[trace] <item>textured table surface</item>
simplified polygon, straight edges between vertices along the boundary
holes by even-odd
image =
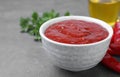
[[[59,12],[63,13],[67,11],[67,10],[71,12],[74,15],[81,15],[88,16],[87,1],[88,0],[0,0],[0,77],[120,77],[120,75],[108,69],[100,64],[93,68],[88,70],[75,73],[76,72],[71,72],[60,69],[54,66],[50,61],[42,47],[42,46],[41,42],[37,42],[33,41],[33,37],[27,34],[20,33],[19,20],[20,17],[30,16],[33,11],[36,11],[40,13],[54,9]]]

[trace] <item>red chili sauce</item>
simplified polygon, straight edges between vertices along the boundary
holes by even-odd
[[[59,22],[58,22],[49,26],[46,30],[45,32],[45,36],[46,36],[50,39],[58,42],[70,44],[87,44],[96,42],[100,41],[104,39],[108,36],[108,31],[104,28],[100,26],[100,25],[93,22],[89,22],[80,20],[67,20]]]

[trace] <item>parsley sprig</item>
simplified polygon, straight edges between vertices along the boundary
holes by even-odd
[[[39,29],[43,23],[53,18],[59,17],[60,15],[61,14],[53,10],[52,10],[48,12],[44,12],[41,16],[36,12],[33,12],[31,17],[27,17],[25,18],[21,17],[20,20],[20,22],[21,32],[30,34],[30,35],[34,36],[34,40],[36,41],[40,41],[41,39],[41,37],[39,33]],[[68,11],[64,13],[64,16],[69,16],[70,14]]]

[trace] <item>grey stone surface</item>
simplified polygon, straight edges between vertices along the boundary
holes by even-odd
[[[33,11],[36,11],[40,13],[41,14],[45,11],[50,11],[48,10],[54,9],[59,12],[63,13],[68,10],[69,11],[74,15],[83,15],[88,16],[87,1],[88,0],[0,0],[0,77],[119,77],[119,74],[116,73],[99,64],[95,67],[91,69],[85,71],[77,72],[78,73],[63,70],[55,66],[51,63],[49,59],[45,53],[44,48],[43,50],[41,42],[37,42],[33,41],[33,37],[27,34],[24,34],[20,33],[19,20],[20,17],[30,16]]]

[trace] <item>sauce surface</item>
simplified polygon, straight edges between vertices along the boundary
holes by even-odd
[[[108,31],[104,28],[102,27],[98,24],[91,22],[84,21],[80,20],[66,20],[64,21],[58,22],[49,26],[46,30],[45,32],[45,36],[52,40],[62,43],[73,44],[87,44],[96,42],[100,41],[104,39],[108,36]]]

